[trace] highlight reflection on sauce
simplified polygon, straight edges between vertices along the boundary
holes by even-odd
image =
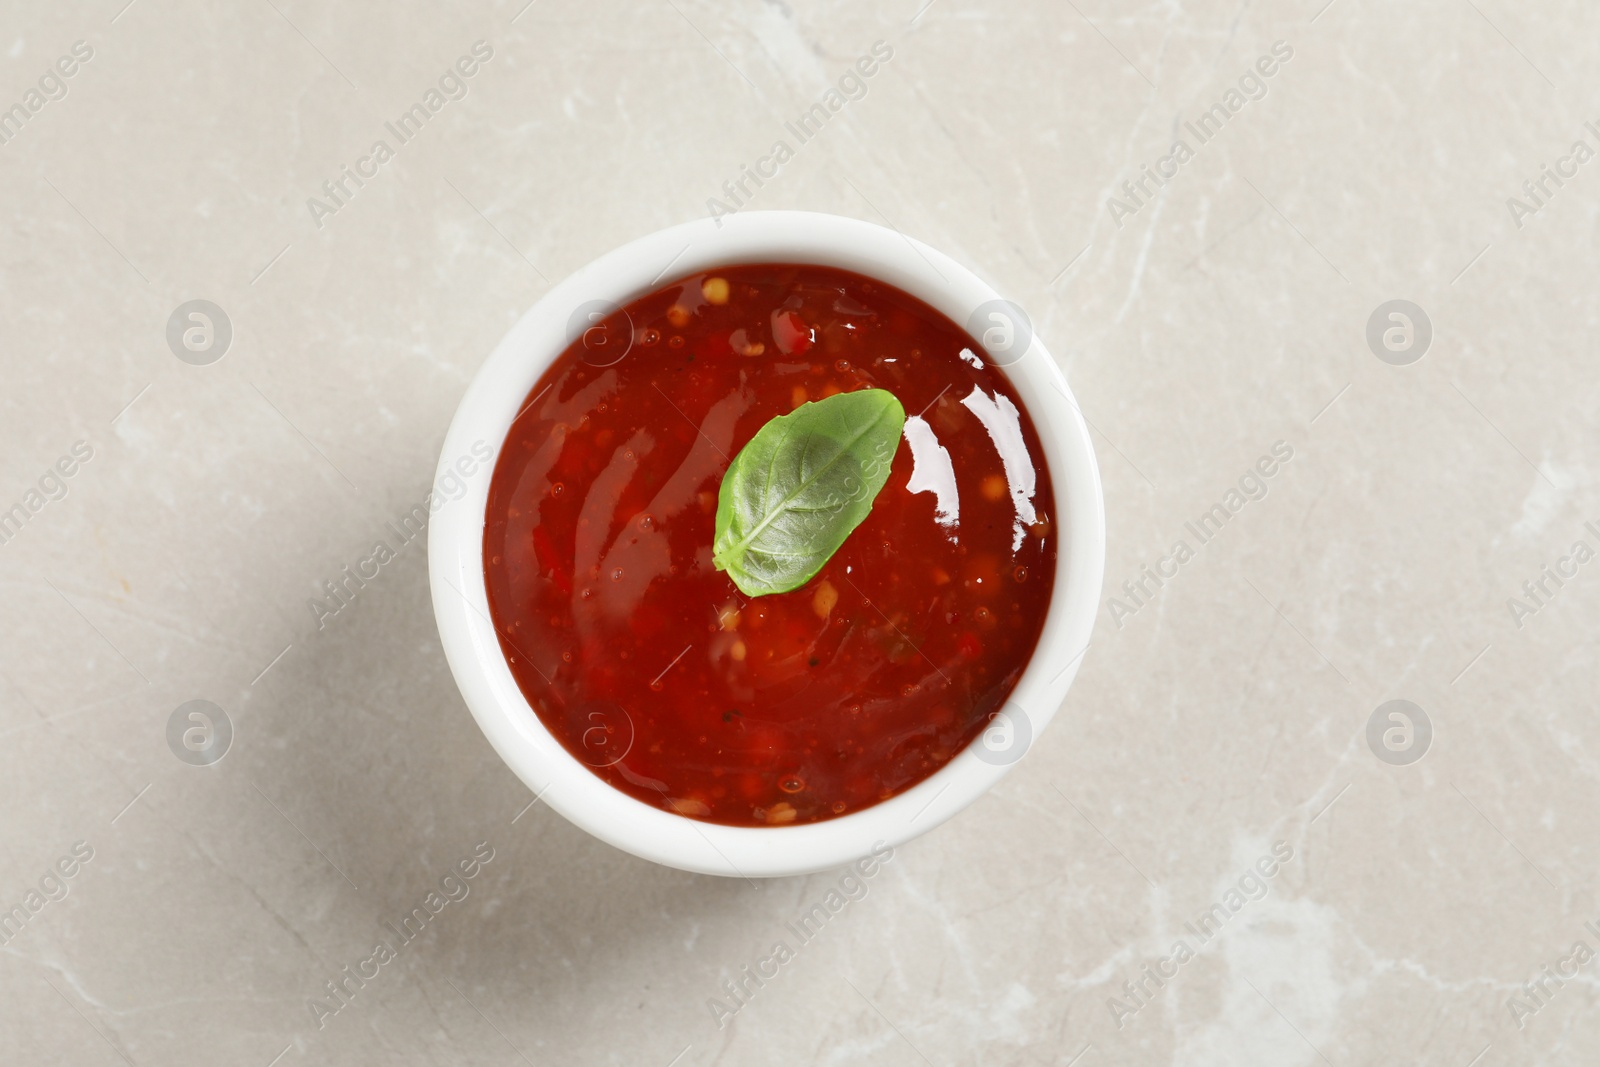
[[[510,432],[493,477],[484,536],[490,608],[513,674],[547,728],[602,778],[645,802],[695,818],[740,825],[780,825],[835,817],[894,796],[944,765],[979,733],[1013,688],[1039,637],[1055,573],[1054,499],[1034,428],[1002,373],[974,356],[975,342],[931,308],[884,284],[832,268],[755,264],[685,278],[635,302],[561,357],[528,396],[532,402]],[[809,400],[863,387],[888,388],[907,410],[906,441],[869,516],[811,582],[792,593],[748,599],[710,562],[717,491],[729,461],[766,421]]]

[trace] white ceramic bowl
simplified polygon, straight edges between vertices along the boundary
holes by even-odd
[[[970,746],[938,772],[888,801],[826,822],[766,828],[725,826],[686,818],[646,804],[610,786],[564,748],[532,710],[509,670],[489,616],[482,555],[486,505],[492,465],[460,461],[489,446],[496,454],[533,385],[567,346],[573,314],[596,299],[621,306],[675,278],[721,266],[757,262],[829,265],[880,279],[922,300],[964,327],[981,307],[1000,298],[992,288],[948,256],[894,231],[852,219],[808,212],[771,211],[691,222],[645,236],[599,258],[551,289],[506,335],[470,384],[446,436],[438,472],[441,506],[430,522],[428,551],[432,598],[446,656],[467,704],[500,757],[550,807],[597,837],[636,856],[692,872],[766,878],[835,868],[870,852],[876,844],[898,845],[949,820],[999,780],[1035,740],[1062,703],[1088,643],[1099,600],[1104,562],[1104,513],[1100,478],[1086,424],[1061,372],[1037,336],[1021,354],[992,351],[1023,400],[1040,438],[1054,487],[1058,559],[1049,612],[1035,652],[1003,711]]]

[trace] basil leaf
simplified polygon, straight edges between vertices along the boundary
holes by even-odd
[[[751,597],[793,591],[811,580],[867,515],[888,478],[905,422],[904,408],[892,393],[877,388],[839,394],[803,405],[763,426],[734,459],[721,482],[716,518],[713,565],[726,571],[741,591]]]

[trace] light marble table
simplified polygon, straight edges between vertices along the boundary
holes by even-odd
[[[1600,1056],[1596,814],[1600,796],[1595,639],[1600,613],[1596,266],[1598,10],[1575,0],[1188,4],[640,0],[637,4],[102,0],[3,5],[0,147],[1,508],[13,517],[0,546],[0,907],[16,908],[0,954],[0,1060],[7,1064],[776,1064],[1589,1065]],[[657,868],[597,843],[530,799],[465,711],[440,653],[418,540],[321,628],[306,602],[427,491],[443,430],[469,378],[507,326],[558,278],[630,237],[712,211],[711,201],[836,212],[894,226],[951,253],[1030,309],[1092,420],[1109,509],[1107,597],[1081,676],[1056,721],[1002,787],[895,858],[722,1028],[706,1004],[839,880],[835,874],[749,885]],[[221,763],[187,766],[167,740],[174,711],[196,699],[223,709],[233,734]],[[880,41],[893,53],[802,143],[788,127]],[[410,941],[389,930],[463,861],[475,875]],[[168,320],[192,299],[220,308],[232,334],[183,338]],[[770,180],[726,201],[780,139],[794,150]],[[327,991],[349,968],[377,972],[341,1002]]]

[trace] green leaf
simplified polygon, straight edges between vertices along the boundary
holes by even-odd
[[[722,479],[717,507],[713,562],[717,569],[726,571],[741,591],[751,597],[793,591],[811,580],[867,515],[887,480],[905,422],[904,408],[894,395],[881,389],[866,389],[805,403],[789,414],[773,418],[740,450]]]

